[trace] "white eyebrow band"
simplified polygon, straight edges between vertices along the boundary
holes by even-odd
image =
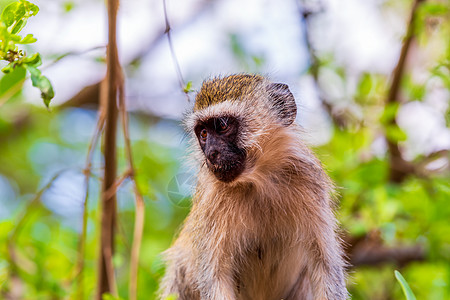
[[[238,100],[227,100],[214,105],[209,106],[203,109],[193,112],[190,116],[186,118],[185,125],[189,128],[194,128],[198,121],[204,122],[209,119],[213,118],[217,118],[227,116],[235,117],[244,111],[245,111],[245,105]]]

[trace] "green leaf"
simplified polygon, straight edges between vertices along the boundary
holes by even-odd
[[[4,76],[0,78],[0,96],[4,95],[7,92],[12,88],[14,88],[19,84],[24,81],[26,75],[26,71],[25,68],[21,67],[15,67],[17,68],[12,69],[10,73],[5,75]]]
[[[0,39],[2,44],[7,40],[9,39],[9,35],[10,35],[6,28],[7,27],[1,26],[1,23],[0,25]]]
[[[15,42],[19,42],[22,38],[21,36],[15,34],[11,34],[10,37],[11,40]]]
[[[39,77],[41,76],[41,71],[35,67],[27,65],[26,67],[29,72],[30,73],[33,86],[37,87]]]
[[[188,93],[193,91],[192,88],[192,81],[189,81],[183,89],[184,94],[185,93]]]
[[[30,66],[37,67],[41,65],[42,63],[41,58],[39,53],[37,53],[30,56],[24,58],[22,63]]]
[[[39,7],[36,5],[27,1],[23,1],[26,2],[26,5],[29,12],[31,12],[31,15],[29,16],[35,16],[39,11]]]
[[[401,273],[396,270],[394,272],[396,278],[400,284],[402,288],[404,294],[407,300],[416,300],[416,298],[414,294],[408,284],[404,278],[401,274]]]
[[[41,96],[43,100],[46,107],[49,107],[50,102],[54,97],[54,93],[52,85],[48,78],[44,76],[41,76],[39,80],[38,88],[41,90]]]
[[[11,26],[15,21],[15,16],[16,12],[19,7],[20,3],[18,2],[14,2],[10,4],[3,10],[1,17],[1,20],[5,25],[7,27]]]
[[[407,135],[398,125],[392,124],[394,125],[387,125],[386,128],[386,134],[387,138],[391,141],[397,142],[398,141],[403,141],[407,140]]]
[[[48,78],[42,75],[40,70],[39,70],[35,67],[29,65],[25,65],[25,66],[30,73],[32,82],[32,85],[40,89],[41,93],[41,97],[43,100],[46,107],[49,107],[50,102],[54,95],[53,87],[52,87],[51,83]]]
[[[443,3],[424,3],[421,8],[422,9],[423,9],[426,14],[431,15],[444,15],[449,12],[449,7]]]
[[[370,92],[372,88],[372,78],[370,74],[369,73],[365,73],[361,76],[360,81],[358,87],[358,91],[361,96],[367,96]]]
[[[380,119],[380,122],[383,124],[387,124],[394,120],[398,111],[399,107],[399,103],[398,102],[394,102],[385,106],[384,112],[383,113]]]
[[[1,71],[6,74],[7,74],[11,73],[14,69],[14,63],[11,63],[9,64],[3,68],[2,69]]]
[[[19,32],[24,28],[27,23],[27,21],[25,20],[21,20],[17,22],[12,28],[11,33],[14,34],[18,33]]]
[[[22,44],[30,44],[36,42],[37,40],[38,39],[34,38],[32,34],[27,34],[27,36],[26,36],[17,43]]]
[[[15,22],[19,22],[25,15],[26,14],[25,5],[24,7],[23,3],[19,3],[19,4],[15,12],[14,13],[14,20]]]
[[[67,13],[71,11],[75,6],[75,3],[72,1],[66,1],[63,5],[64,12]]]

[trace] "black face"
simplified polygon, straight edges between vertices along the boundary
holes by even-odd
[[[239,131],[239,123],[237,119],[233,117],[222,117],[218,118],[212,118],[202,122],[198,122],[194,130],[206,158],[206,162],[208,167],[218,179],[224,182],[230,182],[237,178],[242,173],[244,169],[246,155],[245,151],[237,146],[237,139]]]

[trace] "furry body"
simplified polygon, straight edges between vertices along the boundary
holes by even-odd
[[[230,114],[240,120],[239,145],[246,150],[245,170],[232,182],[222,182],[212,175],[205,163],[200,168],[197,186],[192,208],[175,243],[165,254],[167,269],[161,285],[161,297],[176,293],[180,300],[211,299],[217,300],[248,299],[274,300],[285,299],[327,299],[331,300],[346,299],[347,295],[341,247],[336,234],[336,223],[330,198],[333,188],[319,161],[303,143],[299,127],[286,121],[289,111],[280,110],[280,104],[266,88],[270,83],[260,76],[244,77],[251,82],[243,84],[243,92],[239,92],[239,87],[231,93],[222,92],[227,82],[212,82],[222,95],[220,99],[203,106],[199,97],[207,91],[208,81],[204,84],[197,97],[196,107],[185,123],[190,132],[198,121]],[[194,138],[193,151],[197,161],[202,162],[206,158]],[[217,95],[212,88],[207,95]],[[216,80],[227,81],[228,77]],[[231,76],[234,81],[240,78]]]

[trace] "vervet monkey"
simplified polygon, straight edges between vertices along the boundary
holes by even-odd
[[[294,123],[297,111],[295,100],[287,85],[271,82],[260,75],[234,75],[205,81],[197,95],[193,111],[186,119],[185,124],[193,139],[193,158],[201,164],[191,211],[172,247],[165,252],[167,267],[165,276],[162,280],[160,294],[161,298],[174,294],[181,300],[232,300],[236,299],[269,300],[292,299],[337,300],[346,299],[348,295],[345,285],[345,265],[342,248],[336,232],[337,226],[330,195],[333,191],[333,185],[318,160],[303,142],[300,127]]]

